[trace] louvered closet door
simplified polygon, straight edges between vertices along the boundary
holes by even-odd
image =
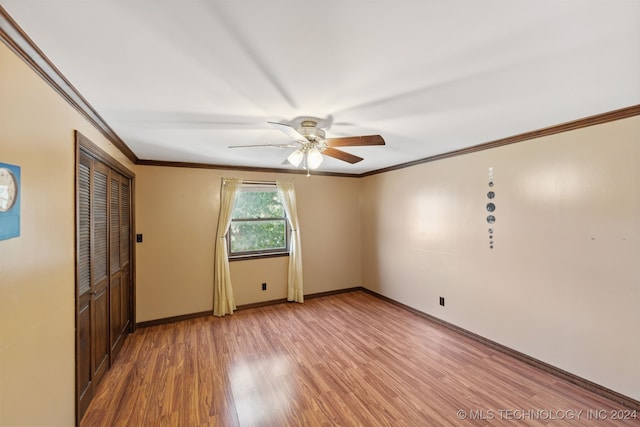
[[[130,323],[129,315],[130,273],[129,259],[130,245],[130,186],[129,179],[117,173],[112,171],[110,182],[110,238],[110,295],[111,313],[110,322],[112,359],[115,359],[121,348]]]
[[[110,169],[105,165],[82,153],[80,158],[78,184],[78,285],[77,308],[78,345],[77,376],[80,408],[86,408],[93,395],[95,386],[101,379],[109,367],[110,363],[109,330],[109,272],[107,263],[108,257],[108,202]]]
[[[77,261],[78,265],[76,314],[77,332],[77,350],[76,373],[79,411],[84,412],[93,393],[92,384],[91,353],[91,272],[91,193],[91,160],[85,156],[81,154],[78,170],[78,187],[77,192],[78,226]]]
[[[81,150],[78,167],[77,210],[77,311],[76,315],[77,333],[77,362],[78,420],[84,413],[94,395],[95,388],[115,360],[131,327],[132,305],[131,272],[131,180]]]

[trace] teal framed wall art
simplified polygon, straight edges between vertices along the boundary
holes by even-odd
[[[0,163],[0,240],[4,240],[20,236],[20,213],[21,191],[21,170],[19,166],[2,163]]]

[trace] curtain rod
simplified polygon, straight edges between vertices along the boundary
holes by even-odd
[[[257,185],[268,185],[275,186],[277,182],[273,181],[266,181],[246,180],[241,180],[242,184]]]

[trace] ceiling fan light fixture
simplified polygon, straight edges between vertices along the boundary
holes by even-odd
[[[321,152],[316,148],[315,147],[308,150],[307,155],[307,164],[310,170],[311,169],[317,169],[320,165],[322,163],[323,159]]]
[[[307,171],[319,168],[325,155],[351,164],[357,163],[365,159],[335,148],[339,147],[381,145],[386,145],[381,135],[372,135],[331,138],[327,139],[325,131],[317,125],[319,119],[303,117],[294,119],[296,123],[300,121],[299,127],[295,128],[289,123],[267,122],[288,135],[293,141],[289,144],[264,144],[262,145],[287,148],[292,147],[298,147],[295,151],[289,154],[286,161],[295,167],[302,165]],[[236,148],[245,146],[232,146]]]
[[[304,157],[304,153],[301,150],[297,149],[287,157],[287,160],[293,165],[297,167],[300,165]]]

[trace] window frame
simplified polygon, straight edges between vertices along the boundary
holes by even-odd
[[[225,237],[227,248],[228,258],[230,262],[243,260],[276,257],[289,256],[290,252],[290,246],[291,228],[284,204],[280,196],[275,183],[242,183],[237,192],[252,192],[275,193],[280,197],[283,208],[283,217],[249,218],[233,219],[233,213],[228,231]],[[280,248],[235,252],[232,251],[231,242],[231,228],[234,223],[248,223],[257,222],[280,221],[282,220],[285,222],[285,248]]]

